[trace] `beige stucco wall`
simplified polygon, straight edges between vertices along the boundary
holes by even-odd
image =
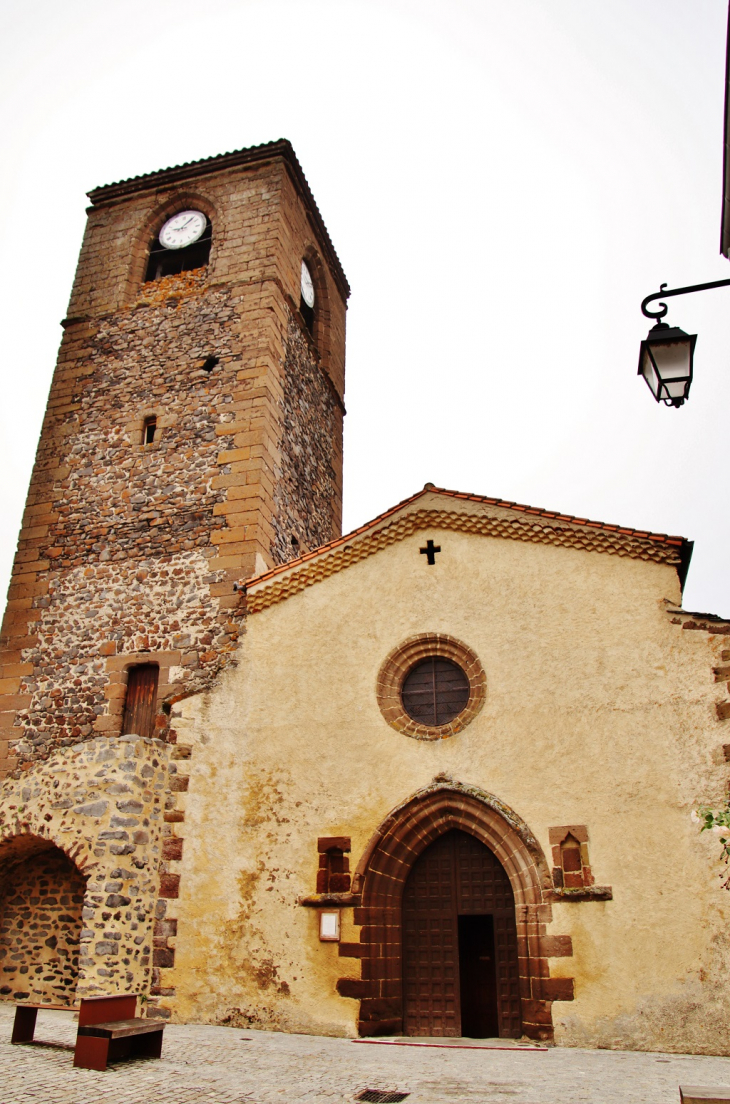
[[[370,837],[389,811],[442,772],[496,795],[527,822],[550,862],[549,827],[586,823],[595,882],[613,887],[613,901],[556,902],[549,933],[572,935],[574,957],[552,960],[551,974],[575,977],[575,1001],[553,1004],[557,1042],[730,1053],[727,1037],[730,897],[720,887],[717,839],[699,833],[689,814],[700,802],[722,800],[727,776],[712,668],[718,662],[723,638],[682,630],[666,611],[681,598],[674,568],[617,556],[431,529],[414,535],[250,618],[238,665],[214,690],[175,707],[178,741],[192,745],[181,873],[176,961],[162,983],[178,986],[171,1006],[177,1018],[262,1024],[292,1030],[354,1035],[358,1004],[334,991],[338,977],[359,975],[359,964],[318,941],[316,910],[297,905],[298,896],[314,893],[318,835],[351,835],[353,869]],[[444,631],[474,649],[486,670],[488,686],[485,708],[463,732],[446,741],[420,742],[391,730],[379,712],[373,688],[384,657],[410,635]],[[443,549],[432,568],[418,552],[428,536]],[[343,938],[359,939],[346,909]]]

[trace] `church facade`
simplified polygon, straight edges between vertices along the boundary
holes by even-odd
[[[430,485],[355,532],[341,537],[346,278],[290,144],[279,142],[95,189],[28,501],[0,644],[3,752],[0,797],[0,998],[68,1003],[94,992],[138,992],[151,1015],[335,1035],[522,1036],[565,1044],[726,1053],[729,897],[720,889],[717,840],[698,833],[692,810],[726,798],[730,623],[682,611],[680,595],[692,548],[688,542]]]

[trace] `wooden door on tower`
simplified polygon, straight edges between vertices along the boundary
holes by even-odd
[[[404,888],[402,913],[404,1028],[406,1035],[425,1036],[519,1037],[522,1033],[514,898],[508,876],[492,852],[477,839],[461,831],[450,831],[430,845],[415,862]]]

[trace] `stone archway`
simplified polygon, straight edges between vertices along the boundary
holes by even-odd
[[[338,985],[340,994],[360,998],[358,1029],[362,1036],[397,1034],[403,1032],[402,940],[402,896],[407,877],[416,859],[435,839],[454,829],[468,833],[489,847],[507,873],[514,895],[518,946],[523,1033],[534,1039],[552,1039],[552,998],[571,999],[572,983],[568,978],[553,979],[558,989],[550,984],[548,961],[543,944],[546,925],[551,919],[552,880],[542,849],[522,819],[499,799],[474,787],[449,782],[432,784],[392,811],[372,837],[359,864],[353,880],[353,893],[361,895],[361,905],[355,909],[355,923],[361,925],[360,943],[341,947],[341,953],[361,958],[361,980],[342,979]]]
[[[21,835],[5,841],[0,854],[0,999],[73,1005],[78,978],[80,939],[86,882],[75,863],[59,848],[49,841],[33,835]]]

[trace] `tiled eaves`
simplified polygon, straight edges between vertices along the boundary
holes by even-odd
[[[284,160],[303,199],[321,239],[320,243],[328,260],[345,299],[349,298],[350,286],[309,185],[292,145],[287,139],[269,142],[181,164],[95,188],[86,193],[95,207],[121,200],[136,193],[177,184],[195,177],[227,170],[233,167],[266,161],[278,157]]]
[[[610,526],[497,500],[428,487],[367,525],[315,551],[252,580],[247,587],[249,611],[256,612],[279,602],[404,538],[417,531],[430,528],[465,532],[506,539],[576,548],[672,565],[681,573],[684,563],[688,561],[686,540],[681,538]],[[428,492],[449,499],[461,499],[510,509],[515,516],[478,514],[454,510],[429,508],[403,513],[404,508]]]
[[[693,545],[683,537],[642,531],[555,512],[510,501],[437,487],[427,482],[423,488],[359,527],[315,549],[259,575],[249,582],[250,587],[267,581],[277,575],[287,572],[352,540],[379,525],[412,504],[418,499],[429,494],[444,496],[456,500],[468,501],[511,510],[522,513],[623,534],[669,543],[676,546]]]

